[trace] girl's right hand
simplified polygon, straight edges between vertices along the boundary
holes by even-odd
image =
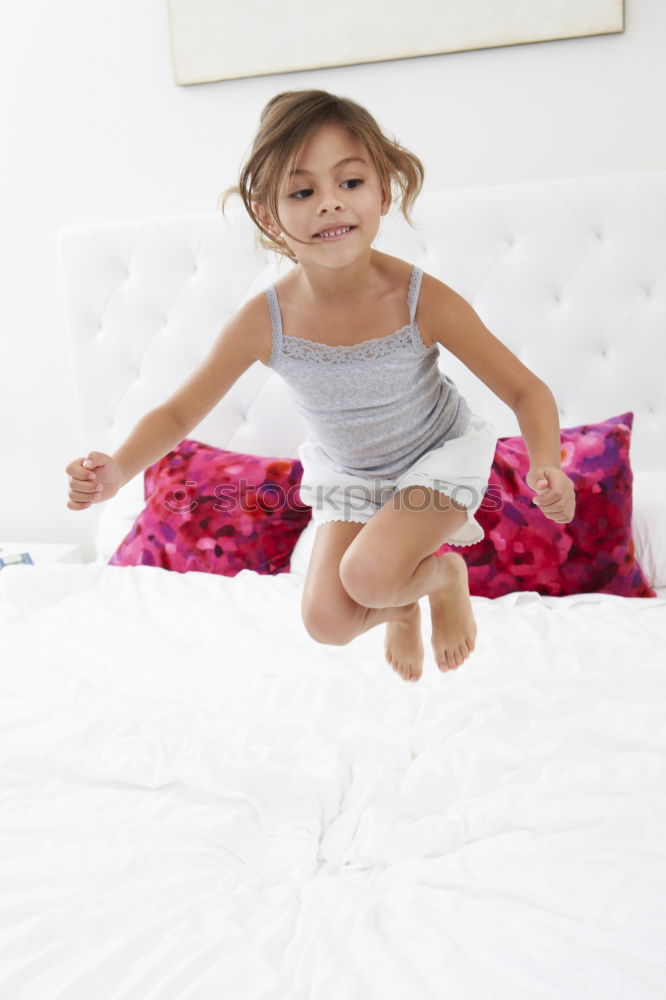
[[[123,484],[122,473],[116,461],[109,455],[92,450],[87,456],[73,460],[65,469],[69,477],[69,501],[66,506],[72,510],[84,510],[92,505],[113,498]]]

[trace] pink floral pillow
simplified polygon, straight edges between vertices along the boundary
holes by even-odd
[[[600,423],[561,430],[561,466],[576,486],[576,517],[568,524],[559,524],[546,518],[531,501],[534,494],[525,481],[530,462],[522,437],[499,438],[486,495],[476,515],[487,536],[477,544],[462,548],[443,544],[436,554],[457,550],[467,562],[471,595],[495,598],[514,591],[535,591],[541,595],[562,596],[588,592],[596,592],[628,597],[652,597],[656,594],[646,581],[635,557],[631,526],[632,514],[632,473],[628,456],[634,414],[630,412]]]
[[[172,451],[144,472],[144,486],[146,505],[127,536],[109,561],[110,566],[151,565],[179,572],[198,571],[234,576],[245,568],[261,574],[275,574],[289,571],[291,554],[300,534],[312,517],[311,509],[300,502],[299,486],[303,470],[299,460],[262,457],[217,449],[186,438]]]

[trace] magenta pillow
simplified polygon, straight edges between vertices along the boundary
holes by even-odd
[[[144,491],[146,505],[127,536],[109,561],[110,566],[150,565],[180,572],[197,571],[232,576],[247,568],[262,574],[275,574],[288,571],[292,552],[300,534],[312,517],[311,508],[301,503],[299,489],[303,470],[299,460],[256,456],[217,449],[186,438],[172,451],[144,472]]]
[[[531,501],[535,494],[524,481],[529,468],[529,458],[522,436],[499,438],[486,495],[476,515],[487,537],[469,548],[444,545],[436,552],[458,551],[468,565],[470,594],[494,598],[515,591],[534,591],[543,595],[558,596],[596,592],[628,597],[654,597],[656,592],[649,586],[635,558],[631,527],[633,478],[628,456],[634,414],[629,412],[602,422],[561,430],[561,466],[576,488],[576,515],[570,524],[559,524],[546,518]]]

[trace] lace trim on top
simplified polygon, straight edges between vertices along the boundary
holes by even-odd
[[[416,324],[411,324],[385,337],[372,339],[355,345],[330,346],[305,339],[283,336],[283,355],[297,359],[331,363],[347,361],[351,358],[361,360],[370,360],[394,354],[406,347],[413,346],[414,340],[413,326],[417,331]],[[427,349],[423,343],[423,350]]]
[[[411,322],[393,333],[384,337],[367,340],[354,345],[327,345],[304,338],[290,336],[282,334],[282,323],[277,294],[273,285],[269,288],[268,300],[274,336],[274,341],[271,362],[275,361],[280,351],[280,343],[284,355],[298,360],[329,363],[345,362],[350,359],[359,360],[370,360],[394,354],[407,347],[418,345],[424,353],[436,349],[436,343],[428,347],[422,340],[418,326],[414,320],[416,301],[422,273],[419,268],[414,267],[411,274],[407,298]]]

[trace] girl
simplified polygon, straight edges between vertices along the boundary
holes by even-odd
[[[489,332],[471,306],[444,283],[400,259],[372,249],[381,221],[396,195],[406,220],[424,179],[420,160],[383,134],[373,117],[355,102],[319,90],[281,93],[268,103],[238,187],[225,192],[240,194],[264,244],[296,265],[272,287],[248,301],[224,327],[206,359],[176,393],[144,417],[112,457],[95,451],[69,464],[69,509],[81,510],[115,495],[124,484],[183,440],[256,360],[273,368],[288,382],[295,404],[307,419],[311,434],[298,451],[304,470],[300,496],[312,507],[317,530],[302,597],[302,617],[308,633],[321,643],[344,644],[376,625],[386,622],[385,654],[390,665],[406,681],[421,677],[423,658],[419,598],[429,595],[434,657],[441,670],[458,668],[474,649],[476,632],[464,561],[458,553],[432,554],[445,542],[462,546],[481,540],[484,533],[474,516],[482,501],[496,445],[495,429],[469,406],[438,367],[440,345],[455,355],[515,412],[531,460],[527,481],[544,516],[562,524],[573,520],[575,501],[572,481],[561,471],[558,412],[550,389]]]

